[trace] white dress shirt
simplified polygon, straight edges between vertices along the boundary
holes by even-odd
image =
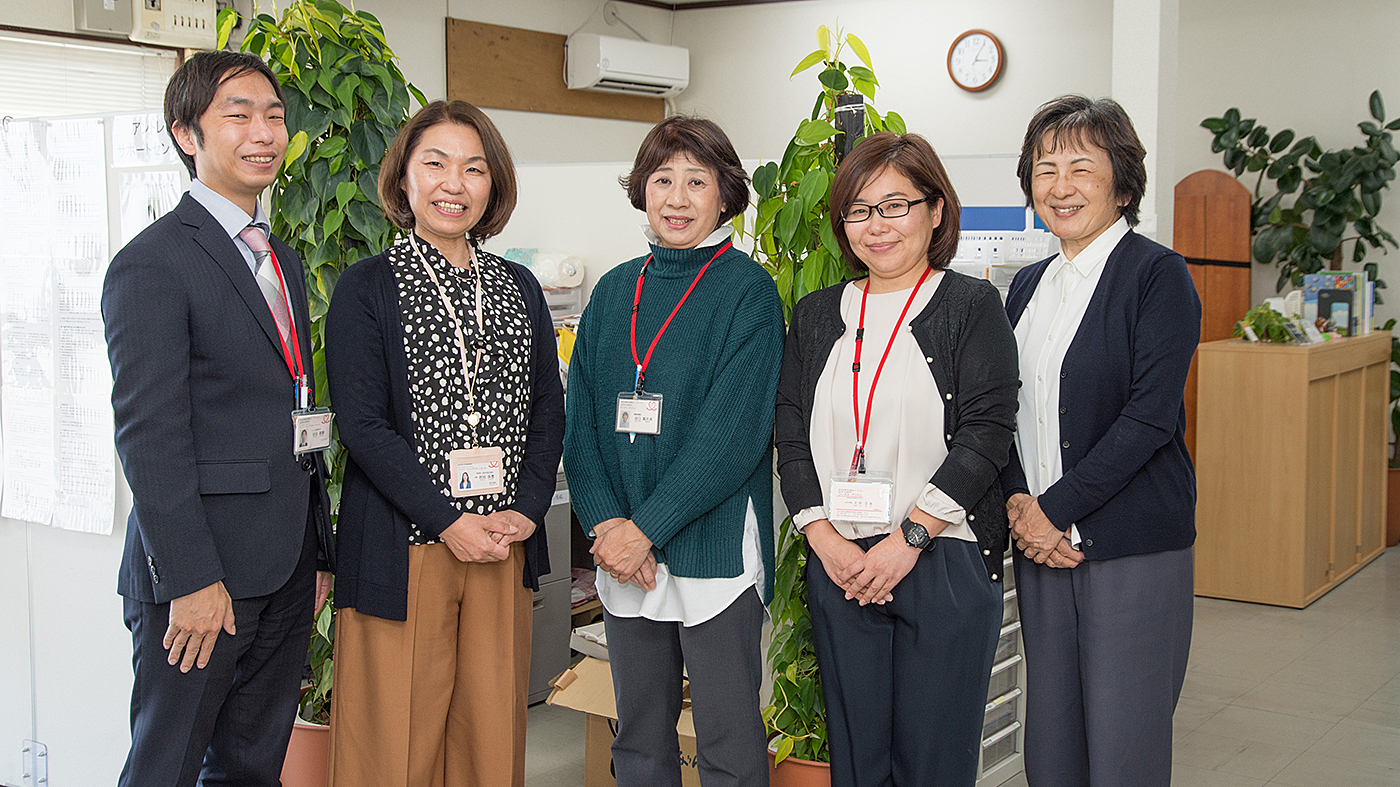
[[[245,210],[195,178],[191,183],[190,196],[208,211],[230,236],[254,276],[257,268],[253,252],[238,234],[251,223],[259,225],[270,240],[271,236],[269,221],[260,202],[255,204],[255,214],[251,219]]]
[[[884,535],[899,529],[903,519],[916,507],[950,524],[936,536],[975,542],[964,508],[928,481],[948,455],[944,434],[944,400],[909,324],[932,300],[945,276],[941,270],[930,275],[910,307],[904,325],[895,325],[912,289],[868,295],[861,363],[860,396],[862,422],[874,374],[891,334],[897,332],[870,409],[870,429],[865,448],[867,470],[892,473],[894,480],[893,522],[878,524],[830,520],[835,530],[847,539]],[[859,322],[862,291],[853,281],[842,293],[841,312],[846,331],[833,347],[815,389],[809,436],[811,453],[825,500],[830,500],[833,475],[848,472],[856,441],[856,423],[852,397],[855,328]],[[812,521],[827,518],[825,506],[813,506],[794,515],[794,525],[800,530]]]
[[[1127,221],[1121,217],[1072,259],[1062,252],[1051,260],[1019,320],[1014,332],[1018,347],[1021,384],[1015,441],[1031,496],[1038,496],[1063,476],[1059,415],[1061,369],[1067,351],[1081,324],[1110,254],[1128,232]],[[1068,526],[1070,545],[1078,549],[1080,537],[1075,523],[1054,523],[1058,527]]]
[[[755,508],[750,498],[746,509],[742,547],[743,569],[739,576],[732,578],[690,578],[671,575],[664,563],[658,563],[655,577],[656,587],[650,592],[633,583],[623,584],[604,571],[597,571],[596,585],[600,600],[607,611],[615,617],[640,617],[655,621],[678,622],[687,627],[706,622],[724,611],[750,587],[764,588],[764,565],[759,553],[760,543]],[[717,229],[699,244],[698,248],[717,246],[729,238],[734,228],[726,224]],[[659,240],[651,228],[645,225],[641,228],[650,243],[659,244]]]

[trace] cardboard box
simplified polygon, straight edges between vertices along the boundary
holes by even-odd
[[[616,711],[611,670],[609,663],[586,656],[579,664],[561,674],[553,682],[554,689],[546,700],[547,704],[574,709],[585,713],[585,774],[584,787],[617,787],[613,773],[610,748],[615,736]],[[685,701],[677,725],[679,753],[683,787],[700,787],[697,766],[695,736],[691,709]]]

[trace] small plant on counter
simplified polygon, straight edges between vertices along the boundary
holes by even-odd
[[[1260,341],[1280,343],[1286,343],[1294,341],[1284,325],[1289,321],[1284,316],[1266,304],[1253,307],[1235,326],[1232,335],[1238,338],[1247,338],[1246,328],[1250,328]]]

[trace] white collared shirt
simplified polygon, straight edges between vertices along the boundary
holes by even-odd
[[[1018,348],[1021,385],[1015,440],[1031,495],[1037,497],[1063,476],[1059,415],[1061,370],[1067,351],[1077,332],[1111,253],[1128,232],[1127,220],[1121,217],[1071,260],[1063,252],[1050,261],[1014,330]],[[1068,523],[1070,544],[1077,548],[1081,539],[1075,523]]]
[[[271,236],[269,221],[260,202],[256,203],[254,216],[250,218],[247,212],[224,196],[196,179],[191,181],[190,196],[208,211],[229,235],[251,271],[256,275],[256,262],[252,251],[238,235],[251,223],[259,225],[269,237],[269,243]]]

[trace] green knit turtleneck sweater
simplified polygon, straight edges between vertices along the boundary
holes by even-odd
[[[656,556],[676,576],[700,578],[735,577],[742,573],[742,538],[748,500],[754,501],[765,569],[764,603],[771,599],[773,578],[772,425],[784,335],[782,305],[771,277],[745,254],[732,248],[714,260],[656,346],[645,376],[645,391],[663,395],[661,434],[629,436],[614,430],[618,393],[633,390],[635,371],[630,341],[630,319],[636,283],[645,255],[614,268],[597,282],[582,318],[569,369],[564,464],[574,508],[585,531],[610,518],[630,518],[653,543]],[[637,355],[643,358],[654,336],[718,245],[680,251],[652,245],[637,320]]]

